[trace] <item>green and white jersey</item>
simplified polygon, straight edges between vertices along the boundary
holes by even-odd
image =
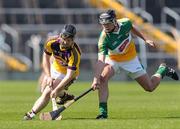
[[[133,59],[136,55],[136,51],[134,42],[132,40],[131,32],[132,26],[132,22],[127,18],[123,18],[118,20],[117,19],[118,26],[119,24],[119,29],[117,32],[105,33],[104,30],[101,32],[98,44],[98,54],[101,55],[107,55],[113,60],[119,62],[127,61]]]

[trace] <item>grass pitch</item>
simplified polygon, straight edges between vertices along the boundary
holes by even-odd
[[[164,82],[152,93],[145,92],[136,82],[110,82],[110,94],[108,106],[109,106],[109,119],[105,120],[95,120],[95,118],[98,113],[98,106],[97,91],[89,93],[89,94],[78,101],[62,113],[63,117],[62,121],[40,121],[37,116],[34,120],[30,121],[24,121],[22,120],[24,113],[30,110],[33,104],[37,98],[40,94],[37,89],[37,82],[31,81],[26,82],[22,81],[0,81],[0,129],[102,129],[167,129],[180,129],[180,82]],[[90,82],[78,82],[70,87],[70,92],[76,95],[78,95],[90,87]],[[48,111],[52,110],[51,103],[42,111]]]

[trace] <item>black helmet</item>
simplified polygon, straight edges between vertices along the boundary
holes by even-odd
[[[71,37],[73,38],[75,36],[76,32],[76,28],[72,25],[70,24],[66,24],[62,30],[60,34],[62,38],[66,38]]]
[[[100,13],[99,20],[100,25],[101,24],[114,23],[116,16],[115,11],[110,9],[105,12],[101,14]]]

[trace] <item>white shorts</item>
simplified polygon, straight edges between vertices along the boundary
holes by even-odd
[[[133,79],[135,79],[145,74],[146,74],[146,72],[142,66],[137,56],[135,58],[129,61],[123,62],[118,62],[114,61],[107,57],[106,58],[105,63],[110,64],[113,68],[116,74],[117,72],[118,74],[122,71],[123,71],[129,76]]]
[[[52,67],[51,68],[51,76],[53,79],[57,79],[57,78],[62,80],[65,76],[66,75],[57,71]]]

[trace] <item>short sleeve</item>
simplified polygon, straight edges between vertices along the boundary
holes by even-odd
[[[125,18],[121,19],[121,22],[124,26],[125,30],[130,31],[132,28],[132,23],[130,19],[128,18]]]
[[[51,40],[47,42],[44,47],[44,52],[49,55],[53,54],[52,53],[52,48],[51,47],[52,43],[56,41],[57,40]]]
[[[77,49],[72,49],[71,56],[69,57],[68,68],[68,69],[75,70],[79,67],[80,61],[80,54]]]

